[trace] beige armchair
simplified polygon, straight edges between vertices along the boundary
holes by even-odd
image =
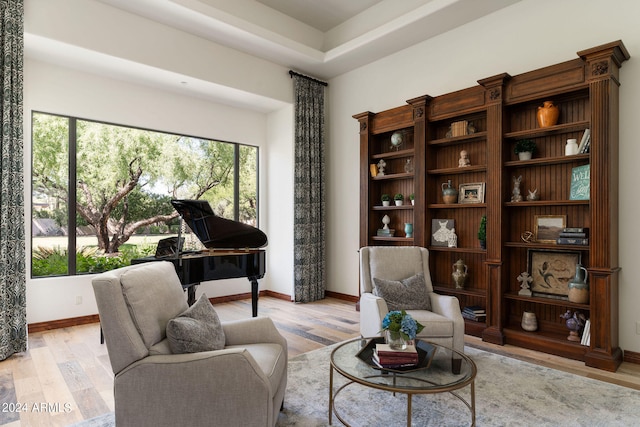
[[[110,360],[114,374],[115,414],[117,427],[136,426],[274,426],[283,403],[287,379],[287,343],[269,318],[261,317],[222,323],[224,339],[220,344],[225,347],[220,350],[180,354],[173,354],[165,331],[168,322],[183,313],[188,307],[181,285],[172,264],[167,262],[152,262],[122,268],[97,275],[92,281]]]
[[[464,322],[457,297],[436,294],[433,290],[429,268],[428,250],[421,247],[377,247],[373,246],[360,248],[360,332],[363,337],[379,336],[383,319],[390,309],[384,298],[374,294],[375,279],[386,281],[402,281],[421,274],[425,277],[414,283],[424,284],[426,296],[426,302],[430,309],[408,309],[404,306],[394,308],[404,310],[425,327],[417,337],[464,352]],[[417,308],[416,302],[420,297],[413,294],[407,303]],[[399,303],[396,296],[393,303]]]

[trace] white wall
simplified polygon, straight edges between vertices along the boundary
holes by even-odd
[[[352,295],[358,295],[358,269],[356,254],[358,247],[359,186],[358,163],[358,123],[350,116],[365,111],[376,112],[401,105],[407,100],[425,94],[436,96],[475,85],[477,80],[505,72],[513,75],[576,58],[578,51],[622,38],[632,58],[623,64],[620,75],[622,82],[620,104],[620,259],[620,344],[623,349],[640,352],[640,336],[636,335],[635,323],[640,320],[637,308],[640,301],[640,287],[636,286],[634,268],[639,252],[640,230],[634,217],[640,208],[640,198],[624,196],[632,194],[635,183],[634,169],[640,156],[640,146],[636,140],[636,116],[640,108],[640,35],[637,29],[637,18],[640,14],[640,2],[633,0],[600,1],[594,0],[524,0],[519,3],[457,29],[335,78],[329,82],[330,108],[329,156],[331,205],[329,211],[329,240],[328,244],[329,290]]]
[[[271,177],[269,163],[277,165],[275,177],[276,188],[292,184],[281,177],[293,174],[289,158],[285,156],[281,163],[271,159],[266,148],[268,136],[276,140],[283,153],[292,147],[292,138],[287,126],[291,127],[291,108],[285,108],[284,114],[272,113],[274,117],[268,118],[265,114],[209,103],[198,99],[185,97],[28,59],[25,64],[25,183],[25,200],[30,201],[31,115],[32,110],[69,115],[121,124],[255,145],[260,147],[260,194],[261,210],[260,225],[270,238],[270,244],[267,249],[267,275],[260,283],[260,289],[269,288],[269,277],[286,277],[290,275],[292,262],[291,249],[287,237],[292,241],[291,232],[279,226],[276,238],[269,230],[269,192]],[[27,321],[31,323],[89,315],[97,312],[90,281],[93,276],[27,279]],[[250,292],[250,284],[246,278],[203,283],[198,289],[198,295],[205,291],[209,297]],[[279,200],[277,207],[281,213],[292,211],[292,201]],[[284,249],[280,250],[278,240],[283,241]],[[82,304],[76,304],[77,297],[82,297]],[[271,253],[277,254],[273,263]],[[28,219],[27,230],[31,229]]]
[[[266,225],[269,231],[268,270],[266,276],[270,290],[287,295],[293,296],[293,225],[294,151],[293,147],[294,133],[293,122],[294,118],[293,105],[268,115],[267,125],[267,147],[262,154],[265,158],[262,163],[269,170],[269,178],[261,192],[265,198],[260,199],[261,206],[266,218]]]

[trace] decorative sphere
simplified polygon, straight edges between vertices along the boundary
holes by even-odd
[[[396,132],[391,135],[391,142],[392,146],[397,147],[399,147],[404,141],[404,136],[402,132]]]

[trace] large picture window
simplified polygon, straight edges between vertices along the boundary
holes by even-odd
[[[171,198],[208,200],[216,215],[256,226],[258,215],[258,148],[241,144],[115,125],[64,116],[32,112],[32,277],[38,277],[95,273],[129,265],[131,259],[154,253],[157,241],[177,234],[180,226],[179,217],[170,204]]]

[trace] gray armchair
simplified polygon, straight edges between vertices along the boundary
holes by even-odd
[[[375,279],[387,281],[401,281],[420,274],[424,275],[424,291],[428,297],[426,303],[430,306],[430,310],[424,309],[405,309],[409,314],[425,327],[417,337],[454,349],[460,352],[464,352],[464,321],[461,312],[458,299],[452,296],[440,295],[433,291],[429,268],[428,250],[421,247],[372,247],[360,248],[360,332],[363,337],[379,336],[383,319],[390,309],[384,298],[374,294],[375,284]],[[410,302],[414,304],[417,298],[413,297]],[[394,307],[400,309],[406,307]]]
[[[287,343],[269,318],[261,317],[222,323],[224,334],[224,348],[220,350],[180,354],[173,354],[165,331],[168,322],[183,313],[188,307],[181,285],[172,264],[167,262],[154,262],[135,265],[103,273],[95,277],[92,282],[111,364],[114,374],[115,414],[117,427],[136,426],[274,426],[283,403],[287,379]]]

